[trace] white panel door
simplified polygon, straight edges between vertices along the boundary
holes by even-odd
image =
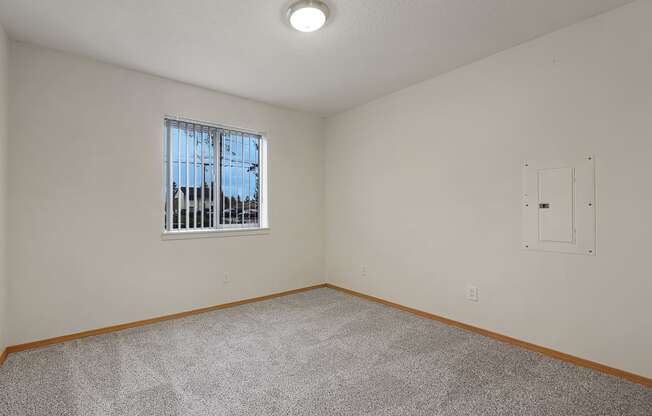
[[[538,180],[539,202],[538,206],[539,218],[539,241],[545,241],[563,242],[572,243],[574,235],[574,188],[574,168],[555,168],[553,169],[543,169],[538,171]]]

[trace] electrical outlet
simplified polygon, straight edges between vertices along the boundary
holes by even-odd
[[[362,277],[366,277],[367,275],[367,269],[365,265],[363,265],[361,269],[361,275]]]
[[[475,286],[469,286],[471,285],[467,286],[467,299],[471,301],[478,302],[479,300],[479,292],[477,287]]]
[[[223,278],[223,282],[224,284],[228,284],[229,282],[230,277],[229,276],[228,272],[225,272]]]

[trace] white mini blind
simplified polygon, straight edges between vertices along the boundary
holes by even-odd
[[[259,135],[202,124],[171,119],[165,119],[165,202],[164,225],[167,232],[260,227],[261,195],[261,151],[262,139]]]

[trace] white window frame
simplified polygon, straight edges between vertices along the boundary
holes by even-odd
[[[163,123],[162,146],[162,214],[164,219],[160,236],[164,240],[188,239],[201,238],[242,236],[268,234],[271,230],[269,224],[268,147],[267,132],[217,123],[176,116],[164,115],[162,119]],[[244,227],[237,224],[220,224],[218,220],[215,228],[191,229],[168,230],[165,222],[167,201],[168,175],[168,142],[166,120],[199,125],[260,136],[259,162],[260,166],[259,213],[259,222],[257,227]],[[215,146],[216,153],[214,157],[215,163],[216,191],[221,192],[221,176],[218,171],[220,167],[220,159],[221,146]],[[221,204],[218,214],[221,212]]]

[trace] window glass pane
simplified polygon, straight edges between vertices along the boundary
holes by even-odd
[[[172,143],[171,147],[172,153],[172,163],[171,167],[172,171],[172,187],[171,187],[173,196],[172,217],[172,229],[179,229],[179,223],[178,219],[179,209],[179,130],[176,126],[172,128],[171,135],[171,139]]]
[[[246,198],[248,202],[246,220],[252,224],[258,224],[258,206],[259,172],[259,158],[258,154],[259,140],[250,140],[248,144],[248,153],[246,170],[247,174],[248,191]]]
[[[245,226],[252,225],[256,226],[259,222],[259,190],[260,186],[259,159],[260,137],[231,131],[224,131],[221,136],[221,152],[220,169],[222,177],[221,188],[221,194],[224,201],[220,218],[220,223],[224,225],[238,225]]]
[[[164,219],[167,229],[174,231],[190,229],[237,228],[259,226],[260,188],[260,136],[229,130],[172,120],[166,120],[165,145],[165,208]]]

